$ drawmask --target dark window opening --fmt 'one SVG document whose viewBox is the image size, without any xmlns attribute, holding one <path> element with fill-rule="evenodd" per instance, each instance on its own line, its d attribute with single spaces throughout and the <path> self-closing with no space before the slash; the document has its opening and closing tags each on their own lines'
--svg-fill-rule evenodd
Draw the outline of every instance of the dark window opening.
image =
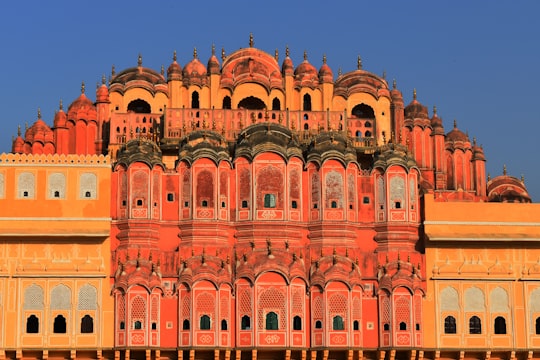
<svg viewBox="0 0 540 360">
<path fill-rule="evenodd" d="M 39 333 L 39 320 L 35 315 L 31 315 L 27 318 L 26 327 L 26 333 Z"/>
<path fill-rule="evenodd" d="M 145 101 L 140 99 L 135 99 L 137 100 L 134 100 L 129 103 L 127 108 L 128 112 L 131 111 L 137 113 L 151 113 L 151 109 L 150 104 Z M 118 110 L 118 107 L 115 109 Z"/>
<path fill-rule="evenodd" d="M 28 197 L 29 195 L 28 191 L 24 191 L 23 193 L 23 197 Z"/>
<path fill-rule="evenodd" d="M 228 326 L 227 321 L 228 320 L 222 319 L 221 324 L 221 330 L 228 330 Z"/>
<path fill-rule="evenodd" d="M 476 316 L 472 316 L 469 320 L 469 333 L 472 334 L 481 334 L 481 322 L 480 318 Z"/>
<path fill-rule="evenodd" d="M 337 202 L 336 201 L 332 201 L 331 204 L 331 208 L 337 208 Z"/>
<path fill-rule="evenodd" d="M 353 323 L 353 330 L 357 330 L 355 331 L 359 330 L 359 321 L 357 320 L 356 319 Z"/>
<path fill-rule="evenodd" d="M 275 195 L 273 194 L 265 194 L 264 199 L 264 207 L 269 208 L 275 208 L 276 206 L 276 202 Z"/>
<path fill-rule="evenodd" d="M 197 109 L 200 107 L 199 102 L 199 93 L 196 91 L 195 90 L 192 94 L 191 99 L 191 106 L 193 109 Z"/>
<path fill-rule="evenodd" d="M 353 205 L 351 204 L 349 204 L 349 209 L 353 210 L 351 209 L 353 209 Z"/>
<path fill-rule="evenodd" d="M 355 135 L 359 140 L 362 136 L 362 132 L 358 130 L 358 132 L 357 130 Z"/>
<path fill-rule="evenodd" d="M 417 322 L 415 326 L 417 327 L 415 327 L 417 332 L 418 331 L 420 330 L 420 324 L 418 323 Z"/>
<path fill-rule="evenodd" d="M 308 114 L 304 114 L 303 117 L 304 120 L 309 120 L 309 115 Z"/>
<path fill-rule="evenodd" d="M 444 318 L 444 333 L 447 334 L 455 334 L 457 330 L 456 327 L 456 318 L 452 316 L 448 316 Z"/>
<path fill-rule="evenodd" d="M 506 334 L 506 323 L 505 318 L 499 316 L 495 318 L 494 325 L 494 330 L 495 334 Z"/>
<path fill-rule="evenodd" d="M 383 326 L 383 330 L 385 331 L 389 331 L 390 329 L 390 325 L 387 323 L 386 322 Z"/>
<path fill-rule="evenodd" d="M 278 330 L 278 315 L 274 312 L 269 312 L 266 316 L 266 330 Z"/>
<path fill-rule="evenodd" d="M 142 322 L 138 320 L 134 322 L 134 326 L 132 327 L 137 330 L 143 329 L 142 328 Z"/>
<path fill-rule="evenodd" d="M 207 315 L 202 315 L 200 319 L 200 329 L 203 330 L 210 330 L 210 317 Z"/>
<path fill-rule="evenodd" d="M 226 207 L 226 203 L 225 202 L 221 202 L 221 207 L 224 208 Z"/>
<path fill-rule="evenodd" d="M 373 109 L 369 106 L 365 104 L 360 104 L 355 106 L 354 106 L 352 110 L 352 115 L 358 118 L 362 118 L 375 119 L 375 115 Z"/>
<path fill-rule="evenodd" d="M 139 206 L 142 206 L 143 204 L 143 203 L 142 199 L 137 199 L 136 203 L 138 207 Z"/>
<path fill-rule="evenodd" d="M 120 330 L 124 330 L 125 328 L 125 322 L 123 321 L 121 321 L 119 326 Z"/>
<path fill-rule="evenodd" d="M 243 200 L 242 203 L 242 208 L 248 208 L 248 202 L 245 200 Z"/>
<path fill-rule="evenodd" d="M 241 319 L 241 330 L 250 330 L 250 317 L 247 315 L 243 315 Z"/>
<path fill-rule="evenodd" d="M 85 315 L 81 320 L 81 327 L 80 332 L 83 333 L 93 333 L 93 318 L 89 315 Z"/>
<path fill-rule="evenodd" d="M 301 317 L 297 315 L 298 316 L 294 316 L 293 321 L 293 330 L 302 330 L 302 322 Z"/>
<path fill-rule="evenodd" d="M 401 207 L 401 202 L 397 201 L 395 203 L 395 207 L 396 209 L 400 209 Z"/>
<path fill-rule="evenodd" d="M 318 208 L 318 204 L 316 203 L 314 203 L 313 206 L 314 209 L 317 209 Z"/>
<path fill-rule="evenodd" d="M 222 108 L 225 109 L 231 109 L 231 98 L 229 96 L 225 96 L 223 99 Z"/>
<path fill-rule="evenodd" d="M 344 330 L 344 325 L 343 318 L 340 316 L 338 315 L 333 318 L 333 330 Z"/>
<path fill-rule="evenodd" d="M 303 97 L 303 110 L 306 111 L 310 111 L 312 110 L 311 103 L 311 97 L 309 94 L 305 94 Z"/>
<path fill-rule="evenodd" d="M 183 327 L 182 325 L 183 330 L 189 330 L 190 328 L 190 323 L 188 319 L 184 319 L 183 322 Z"/>
<path fill-rule="evenodd" d="M 208 201 L 207 200 L 203 200 L 201 206 L 203 207 L 207 207 L 208 205 Z"/>
<path fill-rule="evenodd" d="M 297 207 L 297 201 L 295 200 L 294 199 L 291 203 L 291 207 L 294 209 L 298 208 Z"/>
<path fill-rule="evenodd" d="M 152 322 L 151 327 L 152 330 L 157 330 L 157 324 L 156 322 Z"/>
<path fill-rule="evenodd" d="M 363 204 L 369 204 L 370 202 L 370 198 L 366 196 L 364 197 L 363 198 Z"/>
<path fill-rule="evenodd" d="M 280 101 L 277 97 L 273 99 L 272 104 L 272 110 L 280 110 Z"/>
<path fill-rule="evenodd" d="M 307 130 L 305 131 L 309 130 L 309 126 L 306 122 L 303 126 L 304 130 Z"/>
<path fill-rule="evenodd" d="M 318 329 L 322 329 L 322 321 L 318 320 L 315 322 L 315 328 Z"/>
<path fill-rule="evenodd" d="M 53 332 L 56 333 L 66 333 L 66 319 L 61 315 L 57 315 L 54 320 L 53 328 Z"/>
<path fill-rule="evenodd" d="M 184 204 L 185 207 L 189 207 L 189 203 L 187 200 Z"/>
<path fill-rule="evenodd" d="M 88 198 L 92 197 L 91 196 L 91 192 L 90 191 L 86 191 L 85 193 L 85 197 Z"/>
<path fill-rule="evenodd" d="M 59 198 L 60 196 L 60 192 L 58 191 L 54 191 L 54 196 L 55 198 Z"/>
<path fill-rule="evenodd" d="M 368 121 L 366 121 L 364 125 L 366 127 L 371 127 L 372 126 L 370 122 Z"/>
<path fill-rule="evenodd" d="M 122 206 L 126 206 L 126 200 L 122 200 Z"/>
<path fill-rule="evenodd" d="M 258 98 L 252 96 L 242 99 L 238 104 L 238 108 L 241 108 L 251 110 L 262 110 L 266 108 L 266 106 L 264 102 Z"/>
<path fill-rule="evenodd" d="M 172 193 L 168 193 L 167 196 L 167 201 L 171 202 L 174 201 L 174 194 Z"/>
<path fill-rule="evenodd" d="M 404 322 L 400 322 L 399 325 L 399 330 L 407 330 L 407 324 Z"/>
</svg>

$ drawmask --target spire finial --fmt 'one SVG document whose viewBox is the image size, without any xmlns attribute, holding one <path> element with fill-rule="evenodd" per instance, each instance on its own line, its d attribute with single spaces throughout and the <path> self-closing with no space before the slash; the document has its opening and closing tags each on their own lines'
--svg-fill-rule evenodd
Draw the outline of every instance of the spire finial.
<svg viewBox="0 0 540 360">
<path fill-rule="evenodd" d="M 340 66 L 338 69 L 338 76 L 341 76 L 342 74 L 342 70 Z"/>
<path fill-rule="evenodd" d="M 85 85 L 84 81 L 82 81 L 81 86 L 81 94 L 84 94 L 85 92 Z"/>
<path fill-rule="evenodd" d="M 396 79 L 393 79 L 393 89 L 395 90 L 397 88 L 397 84 Z"/>
<path fill-rule="evenodd" d="M 224 48 L 222 47 L 221 51 L 221 55 L 222 61 L 225 61 L 226 55 Z"/>
<path fill-rule="evenodd" d="M 507 174 L 507 168 L 505 163 L 503 166 L 503 175 L 506 176 Z"/>
<path fill-rule="evenodd" d="M 198 55 L 197 54 L 197 49 L 198 48 L 194 47 L 193 56 L 194 59 L 197 59 Z"/>
<path fill-rule="evenodd" d="M 477 142 L 476 137 L 473 137 L 473 146 L 477 146 Z"/>
<path fill-rule="evenodd" d="M 491 179 L 491 176 L 489 172 L 487 175 L 487 177 L 488 183 Z"/>
<path fill-rule="evenodd" d="M 164 66 L 162 63 L 160 72 L 162 76 L 164 76 L 165 70 L 164 71 Z"/>
<path fill-rule="evenodd" d="M 456 119 L 454 119 L 453 126 L 456 130 L 457 128 L 457 123 Z"/>
<path fill-rule="evenodd" d="M 303 55 L 304 61 L 307 61 L 307 52 L 308 51 L 304 50 L 304 54 Z"/>
<path fill-rule="evenodd" d="M 113 63 L 111 70 L 111 77 L 114 77 L 115 75 L 115 66 Z"/>
<path fill-rule="evenodd" d="M 59 110 L 63 111 L 63 101 L 64 100 L 60 99 L 59 104 Z"/>
<path fill-rule="evenodd" d="M 39 107 L 37 110 L 37 118 L 40 119 L 42 118 L 41 111 Z"/>
<path fill-rule="evenodd" d="M 437 107 L 435 104 L 433 107 L 433 115 L 436 116 L 437 114 Z"/>
<path fill-rule="evenodd" d="M 17 133 L 20 138 L 21 135 L 21 127 L 22 126 L 18 125 L 18 129 Z"/>
<path fill-rule="evenodd" d="M 362 69 L 362 61 L 360 55 L 358 55 L 357 60 L 357 69 L 360 70 Z"/>
<path fill-rule="evenodd" d="M 286 45 L 286 57 L 289 57 L 290 55 L 290 51 L 288 45 Z"/>
<path fill-rule="evenodd" d="M 250 33 L 249 40 L 249 47 L 252 47 L 250 48 L 254 47 L 254 40 L 253 35 L 254 34 Z"/>
<path fill-rule="evenodd" d="M 413 90 L 413 100 L 417 100 L 417 92 L 415 87 Z"/>
<path fill-rule="evenodd" d="M 383 72 L 382 76 L 383 80 L 386 80 L 386 70 L 383 70 Z"/>
<path fill-rule="evenodd" d="M 177 60 L 177 54 L 176 50 L 174 50 L 173 55 L 173 62 L 176 62 Z"/>
<path fill-rule="evenodd" d="M 523 184 L 525 180 L 524 175 L 525 174 L 521 174 L 521 181 Z"/>
<path fill-rule="evenodd" d="M 139 52 L 138 59 L 138 66 L 141 67 L 142 65 L 142 56 Z"/>
<path fill-rule="evenodd" d="M 102 76 L 102 80 L 101 78 L 102 82 L 102 85 L 105 85 L 106 83 L 106 77 L 104 73 Z"/>
<path fill-rule="evenodd" d="M 279 60 L 279 52 L 277 48 L 276 47 L 274 56 L 276 61 L 278 62 Z"/>
<path fill-rule="evenodd" d="M 323 54 L 323 60 L 322 58 L 323 64 L 324 64 L 328 63 L 327 62 L 326 54 Z"/>
<path fill-rule="evenodd" d="M 215 56 L 215 44 L 212 44 L 211 53 L 212 56 Z"/>
</svg>

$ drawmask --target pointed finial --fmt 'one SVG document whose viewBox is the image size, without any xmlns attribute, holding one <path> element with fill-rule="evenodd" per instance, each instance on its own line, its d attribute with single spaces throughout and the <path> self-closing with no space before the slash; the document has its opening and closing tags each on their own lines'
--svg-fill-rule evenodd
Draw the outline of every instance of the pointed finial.
<svg viewBox="0 0 540 360">
<path fill-rule="evenodd" d="M 62 99 L 60 99 L 59 104 L 59 110 L 63 110 L 63 103 Z"/>
<path fill-rule="evenodd" d="M 25 131 L 29 130 L 28 129 L 28 122 L 25 122 Z"/>
<path fill-rule="evenodd" d="M 507 174 L 507 168 L 505 164 L 503 166 L 503 175 L 506 176 Z"/>
<path fill-rule="evenodd" d="M 106 83 L 106 77 L 104 73 L 102 76 L 102 80 L 101 78 L 102 82 L 102 85 L 105 85 Z"/>
<path fill-rule="evenodd" d="M 342 74 L 342 70 L 340 66 L 338 69 L 338 76 L 341 76 Z"/>
<path fill-rule="evenodd" d="M 491 177 L 490 173 L 488 173 L 487 177 L 488 183 L 491 179 Z"/>
<path fill-rule="evenodd" d="M 177 60 L 177 54 L 176 50 L 174 50 L 173 55 L 173 62 L 176 62 Z"/>
<path fill-rule="evenodd" d="M 286 57 L 289 57 L 290 55 L 290 51 L 288 45 L 286 45 Z"/>
<path fill-rule="evenodd" d="M 437 114 L 437 108 L 435 104 L 433 107 L 433 115 L 436 116 Z"/>
<path fill-rule="evenodd" d="M 215 44 L 212 44 L 211 53 L 212 56 L 215 56 Z"/>
<path fill-rule="evenodd" d="M 254 47 L 254 40 L 253 35 L 254 34 L 250 33 L 249 42 L 249 47 Z"/>
<path fill-rule="evenodd" d="M 111 70 L 111 77 L 114 77 L 115 75 L 115 66 L 113 63 Z"/>
<path fill-rule="evenodd" d="M 38 108 L 37 113 L 37 118 L 40 119 L 42 118 L 40 117 L 42 117 L 40 108 Z"/>
<path fill-rule="evenodd" d="M 225 61 L 226 55 L 224 48 L 222 47 L 221 51 L 221 55 L 222 61 Z"/>
<path fill-rule="evenodd" d="M 303 55 L 304 61 L 307 61 L 307 52 L 308 51 L 304 50 L 304 54 Z"/>
<path fill-rule="evenodd" d="M 84 80 L 81 84 L 81 94 L 84 94 L 85 92 L 85 85 Z"/>
<path fill-rule="evenodd" d="M 323 54 L 323 59 L 322 60 L 323 64 L 326 64 L 327 63 L 327 59 L 325 54 Z"/>
<path fill-rule="evenodd" d="M 453 126 L 456 130 L 457 127 L 457 123 L 456 119 L 454 119 Z"/>
<path fill-rule="evenodd" d="M 194 47 L 193 56 L 194 59 L 197 59 L 198 55 L 197 54 L 197 49 L 198 48 Z"/>
<path fill-rule="evenodd" d="M 382 76 L 383 80 L 386 80 L 386 70 L 383 70 L 383 72 Z"/>
<path fill-rule="evenodd" d="M 417 100 L 417 92 L 415 87 L 413 90 L 413 100 Z"/>
<path fill-rule="evenodd" d="M 476 137 L 473 137 L 473 145 L 476 146 L 477 144 L 477 142 Z"/>
<path fill-rule="evenodd" d="M 139 52 L 138 59 L 138 66 L 141 67 L 142 65 L 142 56 Z"/>
<path fill-rule="evenodd" d="M 362 69 L 362 61 L 360 55 L 358 55 L 357 60 L 357 69 L 360 70 Z"/>
<path fill-rule="evenodd" d="M 393 89 L 395 90 L 397 88 L 397 84 L 396 79 L 393 79 Z"/>
<path fill-rule="evenodd" d="M 523 184 L 525 180 L 524 175 L 525 174 L 521 174 L 521 181 Z"/>
<path fill-rule="evenodd" d="M 164 71 L 164 66 L 162 63 L 160 73 L 163 77 L 164 76 L 165 70 Z"/>
<path fill-rule="evenodd" d="M 277 48 L 276 47 L 274 56 L 276 61 L 279 61 L 279 52 Z"/>
<path fill-rule="evenodd" d="M 20 138 L 21 135 L 21 127 L 22 126 L 18 125 L 18 129 L 17 133 Z"/>
</svg>

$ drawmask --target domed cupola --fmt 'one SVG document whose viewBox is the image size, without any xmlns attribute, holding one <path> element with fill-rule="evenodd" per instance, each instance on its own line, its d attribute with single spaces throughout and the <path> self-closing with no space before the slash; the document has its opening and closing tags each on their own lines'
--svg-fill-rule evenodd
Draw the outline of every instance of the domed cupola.
<svg viewBox="0 0 540 360">
<path fill-rule="evenodd" d="M 482 145 L 477 145 L 476 138 L 473 138 L 473 147 L 472 145 L 473 156 L 472 160 L 480 160 L 484 161 L 486 160 Z"/>
<path fill-rule="evenodd" d="M 198 159 L 203 158 L 209 158 L 218 164 L 222 161 L 230 161 L 230 154 L 227 142 L 223 136 L 213 130 L 198 130 L 190 133 L 180 141 L 179 148 L 179 160 L 186 161 L 191 164 Z"/>
<path fill-rule="evenodd" d="M 407 169 L 416 168 L 417 165 L 413 157 L 409 152 L 406 146 L 401 144 L 395 143 L 388 143 L 379 148 L 375 153 L 375 161 L 373 166 L 374 168 L 379 167 L 385 170 L 389 167 L 393 165 L 398 165 L 402 166 Z"/>
<path fill-rule="evenodd" d="M 130 140 L 121 147 L 117 156 L 117 164 L 123 164 L 127 167 L 136 162 L 141 162 L 146 164 L 152 169 L 155 165 L 159 165 L 165 168 L 164 164 L 162 162 L 162 153 L 158 145 L 153 141 L 140 137 L 135 139 Z"/>
<path fill-rule="evenodd" d="M 487 191 L 488 201 L 491 202 L 531 203 L 532 201 L 525 185 L 523 176 L 520 180 L 512 176 L 507 175 L 506 165 L 503 168 L 503 175 L 490 179 L 488 175 Z"/>
<path fill-rule="evenodd" d="M 430 120 L 429 120 L 427 107 L 423 105 L 417 101 L 417 97 L 416 88 L 413 91 L 413 101 L 405 107 L 404 111 L 405 121 L 405 125 L 410 125 L 408 126 L 415 125 L 426 126 L 430 125 Z"/>
<path fill-rule="evenodd" d="M 182 69 L 180 65 L 177 61 L 177 55 L 176 51 L 174 51 L 173 56 L 173 61 L 170 65 L 167 70 L 167 77 L 168 81 L 174 81 L 172 80 L 181 81 L 182 79 Z"/>
<path fill-rule="evenodd" d="M 207 77 L 207 70 L 205 66 L 201 62 L 198 58 L 197 51 L 194 47 L 193 58 L 190 62 L 186 64 L 183 70 L 183 82 L 185 86 L 196 85 L 201 86 L 206 85 L 207 80 L 206 75 Z"/>
<path fill-rule="evenodd" d="M 318 74 L 320 83 L 332 83 L 333 81 L 333 73 L 331 69 L 327 64 L 327 62 L 326 55 L 323 55 L 323 64 L 320 69 Z"/>
<path fill-rule="evenodd" d="M 281 69 L 283 77 L 284 76 L 293 76 L 294 74 L 294 66 L 292 61 L 290 57 L 290 52 L 288 46 L 286 48 L 286 56 L 282 64 L 282 69 Z"/>
<path fill-rule="evenodd" d="M 467 143 L 470 141 L 467 135 L 457 128 L 457 123 L 455 119 L 454 121 L 454 126 L 452 130 L 446 134 L 446 142 L 458 142 Z"/>
<path fill-rule="evenodd" d="M 401 91 L 400 92 L 397 88 L 397 83 L 395 79 L 394 78 L 392 86 L 392 90 L 390 91 L 391 97 L 394 101 L 398 100 L 402 101 L 403 97 Z"/>
<path fill-rule="evenodd" d="M 218 60 L 215 54 L 215 45 L 212 45 L 212 53 L 210 58 L 208 61 L 207 70 L 209 75 L 216 74 L 220 75 L 220 65 Z"/>
<path fill-rule="evenodd" d="M 134 88 L 141 88 L 146 90 L 155 95 L 156 93 L 160 92 L 168 95 L 168 87 L 163 73 L 159 73 L 149 68 L 143 67 L 142 62 L 142 55 L 138 55 L 137 67 L 128 68 L 117 74 L 113 71 L 110 83 L 109 90 L 110 93 L 116 92 L 123 94 L 128 90 Z"/>
<path fill-rule="evenodd" d="M 431 119 L 431 125 L 433 129 L 433 134 L 440 135 L 444 135 L 444 129 L 442 120 L 437 114 L 437 108 L 435 105 L 433 108 L 433 115 Z"/>
<path fill-rule="evenodd" d="M 348 137 L 341 132 L 329 131 L 322 132 L 313 139 L 306 150 L 306 162 L 314 162 L 321 165 L 327 160 L 331 159 L 335 159 L 346 165 L 352 162 L 357 162 L 357 157 L 356 152 Z"/>
<path fill-rule="evenodd" d="M 265 123 L 257 123 L 250 126 L 245 129 L 239 134 L 235 150 L 235 158 L 244 157 L 251 161 L 260 153 L 265 152 L 273 152 L 280 155 L 287 160 L 294 156 L 303 159 L 302 150 L 296 136 L 289 128 L 279 124 L 267 122 Z"/>
<path fill-rule="evenodd" d="M 91 100 L 86 97 L 85 92 L 85 86 L 84 81 L 81 86 L 81 95 L 74 101 L 69 105 L 67 114 L 69 120 L 86 120 L 84 121 L 96 120 L 97 116 L 97 112 L 95 107 Z"/>
<path fill-rule="evenodd" d="M 104 74 L 102 77 L 102 83 L 99 87 L 96 92 L 96 103 L 110 103 L 109 95 L 109 91 L 107 86 L 106 83 L 106 79 Z"/>
<path fill-rule="evenodd" d="M 33 142 L 40 142 L 44 144 L 45 142 L 49 142 L 53 141 L 53 135 L 52 131 L 48 125 L 42 120 L 41 116 L 41 112 L 38 108 L 38 118 L 35 122 L 30 129 L 33 135 Z"/>
<path fill-rule="evenodd" d="M 60 100 L 59 109 L 56 113 L 54 119 L 54 128 L 61 128 L 66 127 L 67 120 L 67 116 L 65 112 L 63 110 L 63 104 L 62 100 Z"/>
<path fill-rule="evenodd" d="M 24 151 L 24 141 L 21 135 L 21 129 L 19 124 L 18 129 L 17 136 L 13 141 L 12 148 L 12 152 L 15 153 L 23 153 Z"/>
<path fill-rule="evenodd" d="M 342 74 L 340 68 L 338 71 L 338 77 L 334 84 L 334 96 L 341 96 L 348 99 L 352 94 L 359 93 L 364 93 L 372 95 L 376 100 L 382 97 L 391 98 L 386 80 L 370 72 L 363 70 L 361 57 L 358 55 L 357 62 L 357 70 Z"/>
<path fill-rule="evenodd" d="M 308 86 L 312 88 L 318 86 L 318 73 L 316 69 L 313 65 L 308 62 L 307 56 L 307 52 L 304 50 L 304 59 L 302 63 L 298 65 L 294 72 L 295 79 L 294 84 L 296 88 Z"/>
</svg>

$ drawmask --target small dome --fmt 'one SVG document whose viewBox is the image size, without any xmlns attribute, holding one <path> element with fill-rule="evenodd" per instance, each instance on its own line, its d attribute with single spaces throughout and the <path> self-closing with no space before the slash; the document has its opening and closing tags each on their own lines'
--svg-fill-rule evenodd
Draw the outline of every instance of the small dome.
<svg viewBox="0 0 540 360">
<path fill-rule="evenodd" d="M 208 59 L 207 71 L 208 69 L 208 74 L 220 74 L 220 65 L 218 60 L 215 54 L 215 46 L 212 46 L 212 54 L 209 60 Z"/>
<path fill-rule="evenodd" d="M 110 102 L 109 97 L 109 93 L 108 89 L 106 85 L 106 80 L 104 75 L 102 78 L 102 85 L 97 89 L 96 94 L 96 102 L 99 103 L 108 103 Z"/>
<path fill-rule="evenodd" d="M 318 82 L 318 73 L 316 69 L 313 65 L 308 62 L 306 52 L 304 52 L 304 61 L 294 70 L 295 81 L 296 86 L 311 85 L 315 82 L 319 83 Z"/>
<path fill-rule="evenodd" d="M 173 56 L 173 61 L 167 70 L 167 77 L 168 81 L 177 80 L 181 80 L 182 78 L 182 70 L 181 66 L 177 63 L 177 55 L 175 50 Z"/>
<path fill-rule="evenodd" d="M 457 123 L 454 119 L 454 127 L 446 136 L 446 141 L 454 142 L 459 141 L 465 142 L 469 142 L 469 139 L 467 135 L 457 128 Z"/>
<path fill-rule="evenodd" d="M 286 51 L 286 56 L 282 64 L 282 75 L 285 76 L 292 76 L 294 73 L 294 66 L 292 61 L 290 57 L 289 56 L 289 49 L 287 46 Z"/>
<path fill-rule="evenodd" d="M 438 128 L 443 128 L 442 119 L 438 117 L 437 113 L 437 109 L 436 106 L 434 106 L 433 111 L 433 115 L 431 119 L 431 127 L 432 125 L 433 129 Z"/>
<path fill-rule="evenodd" d="M 531 203 L 532 201 L 524 182 L 523 178 L 520 180 L 512 176 L 506 175 L 506 169 L 505 167 L 503 174 L 488 181 L 487 186 L 487 194 L 489 202 L 499 202 L 522 203 Z"/>
<path fill-rule="evenodd" d="M 12 152 L 15 153 L 23 153 L 24 151 L 24 141 L 22 137 L 21 136 L 21 130 L 19 125 L 18 129 L 18 133 L 17 136 L 13 142 L 12 145 Z"/>
<path fill-rule="evenodd" d="M 65 112 L 63 110 L 63 105 L 61 100 L 60 102 L 60 106 L 59 111 L 56 112 L 54 119 L 53 126 L 56 128 L 61 127 L 65 127 L 66 125 L 67 120 L 67 116 Z"/>
<path fill-rule="evenodd" d="M 333 73 L 331 69 L 327 64 L 326 60 L 326 56 L 323 56 L 323 64 L 320 69 L 318 74 L 320 83 L 332 83 L 333 81 Z"/>
<path fill-rule="evenodd" d="M 189 78 L 193 76 L 202 76 L 206 75 L 207 71 L 206 67 L 201 63 L 197 56 L 197 51 L 195 48 L 194 53 L 194 57 L 189 63 L 185 65 L 183 72 L 183 76 L 186 78 Z"/>
<path fill-rule="evenodd" d="M 404 112 L 405 118 L 412 118 L 410 119 L 419 118 L 428 118 L 428 112 L 427 107 L 426 107 L 419 102 L 417 101 L 416 92 L 416 88 L 413 92 L 413 101 L 405 107 Z"/>
<path fill-rule="evenodd" d="M 35 123 L 31 126 L 29 130 L 30 130 L 33 136 L 32 137 L 33 142 L 37 141 L 42 143 L 49 142 L 53 141 L 53 133 L 49 126 L 41 119 L 41 114 L 39 114 L 37 119 Z"/>
</svg>

